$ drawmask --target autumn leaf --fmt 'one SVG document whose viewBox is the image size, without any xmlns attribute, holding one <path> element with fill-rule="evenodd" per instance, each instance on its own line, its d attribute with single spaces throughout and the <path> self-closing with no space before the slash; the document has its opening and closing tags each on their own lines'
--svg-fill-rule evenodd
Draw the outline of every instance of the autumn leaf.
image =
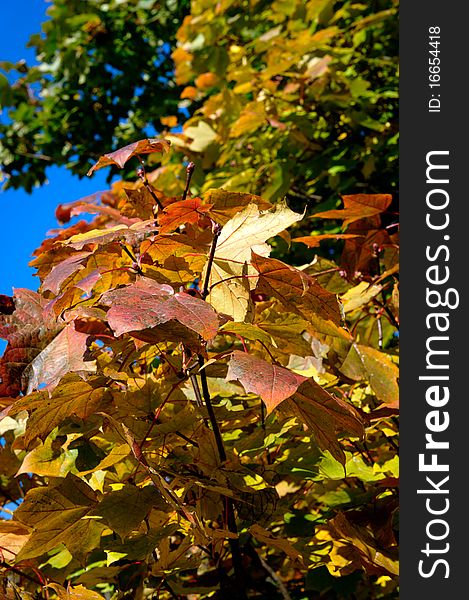
<svg viewBox="0 0 469 600">
<path fill-rule="evenodd" d="M 0 396 L 15 396 L 27 387 L 23 382 L 23 374 L 25 370 L 43 349 L 55 336 L 60 326 L 43 314 L 47 301 L 37 293 L 26 289 L 16 289 L 14 297 L 14 311 L 9 310 L 0 315 L 0 336 L 8 342 L 7 346 L 0 360 Z"/>
<path fill-rule="evenodd" d="M 268 547 L 276 548 L 278 550 L 284 553 L 295 563 L 303 564 L 304 560 L 300 552 L 293 546 L 289 540 L 276 537 L 269 531 L 265 529 L 258 524 L 254 524 L 249 528 L 249 532 L 260 542 L 264 544 Z"/>
<path fill-rule="evenodd" d="M 155 232 L 155 224 L 153 219 L 146 221 L 140 221 L 129 226 L 122 224 L 117 225 L 104 229 L 95 229 L 73 235 L 64 243 L 80 251 L 86 244 L 100 245 L 104 245 L 116 240 L 124 240 L 130 242 L 140 239 L 143 240 L 146 235 Z"/>
<path fill-rule="evenodd" d="M 54 267 L 45 278 L 42 284 L 42 290 L 51 292 L 56 295 L 59 293 L 62 283 L 71 275 L 76 272 L 85 268 L 83 264 L 85 258 L 91 255 L 91 252 L 76 252 L 68 258 L 64 260 Z"/>
<path fill-rule="evenodd" d="M 257 277 L 255 271 L 250 274 L 247 265 L 251 259 L 251 251 L 264 255 L 270 254 L 270 246 L 266 244 L 266 240 L 276 235 L 292 224 L 302 219 L 302 215 L 292 211 L 285 205 L 277 205 L 273 211 L 260 212 L 256 204 L 249 204 L 245 209 L 238 213 L 224 225 L 218 241 L 210 274 L 209 285 L 210 293 L 207 299 L 217 311 L 229 315 L 236 321 L 243 321 L 251 309 L 250 289 L 254 289 Z M 206 271 L 204 268 L 203 279 Z M 252 278 L 247 278 L 248 273 Z"/>
<path fill-rule="evenodd" d="M 106 494 L 93 512 L 94 515 L 101 516 L 110 527 L 124 539 L 129 533 L 138 528 L 151 509 L 153 505 L 161 504 L 161 497 L 154 487 L 148 486 L 141 488 L 128 484 L 120 489 Z M 131 505 L 132 511 L 128 510 Z"/>
<path fill-rule="evenodd" d="M 97 163 L 88 171 L 87 175 L 89 176 L 95 171 L 109 165 L 115 165 L 122 168 L 129 159 L 135 156 L 157 152 L 168 152 L 170 144 L 168 140 L 153 138 L 148 138 L 128 145 L 108 154 L 101 156 Z"/>
<path fill-rule="evenodd" d="M 44 440 L 51 431 L 68 417 L 73 416 L 85 419 L 97 411 L 99 407 L 103 408 L 109 400 L 109 394 L 103 386 L 96 386 L 84 381 L 77 374 L 68 374 L 52 392 L 50 396 L 48 392 L 44 391 L 29 395 L 19 399 L 10 410 L 11 414 L 16 414 L 24 409 L 29 412 L 28 427 L 23 437 L 26 448 L 32 440 L 38 437 Z"/>
<path fill-rule="evenodd" d="M 210 189 L 202 195 L 205 202 L 212 205 L 209 214 L 217 223 L 224 225 L 232 218 L 250 204 L 254 204 L 258 207 L 259 211 L 264 211 L 272 208 L 272 204 L 265 200 L 261 197 L 250 193 L 235 192 L 222 189 Z"/>
<path fill-rule="evenodd" d="M 176 230 L 179 225 L 190 223 L 195 224 L 213 207 L 208 204 L 203 204 L 201 198 L 196 197 L 173 203 L 164 208 L 158 219 L 159 231 L 161 234 L 170 232 Z"/>
<path fill-rule="evenodd" d="M 355 437 L 362 438 L 364 434 L 363 422 L 357 410 L 350 404 L 331 394 L 310 378 L 302 384 L 292 398 L 287 400 L 281 405 L 280 410 L 293 414 L 310 429 L 320 448 L 329 451 L 335 459 L 344 465 L 346 458 L 337 438 L 340 433 Z"/>
<path fill-rule="evenodd" d="M 246 353 L 238 351 L 234 351 L 231 355 L 229 365 L 228 372 L 226 377 L 227 381 L 236 380 L 240 381 L 246 391 L 259 395 L 264 402 L 267 408 L 267 415 L 271 412 L 284 400 L 292 396 L 297 389 L 307 379 L 284 368 L 267 362 L 261 359 Z"/>
<path fill-rule="evenodd" d="M 50 391 L 56 387 L 63 376 L 70 372 L 81 373 L 95 373 L 97 368 L 94 360 L 84 360 L 84 355 L 87 349 L 88 334 L 76 331 L 74 322 L 67 325 L 53 340 L 48 346 L 37 355 L 27 368 L 25 375 L 28 379 L 28 393 L 45 385 Z"/>
<path fill-rule="evenodd" d="M 351 223 L 360 219 L 372 217 L 385 211 L 391 203 L 393 197 L 389 194 L 356 194 L 354 195 L 347 195 L 343 196 L 344 209 L 332 210 L 316 213 L 312 218 L 335 219 L 344 219 L 343 227 L 347 227 Z"/>
<path fill-rule="evenodd" d="M 67 589 L 56 583 L 51 583 L 44 587 L 53 589 L 57 594 L 58 600 L 104 600 L 104 597 L 100 594 L 94 591 L 88 589 L 81 585 L 76 586 L 68 585 Z"/>
<path fill-rule="evenodd" d="M 85 530 L 81 521 L 96 504 L 96 496 L 92 489 L 83 481 L 70 473 L 65 479 L 57 479 L 55 484 L 30 490 L 22 503 L 15 512 L 15 519 L 34 528 L 33 533 L 21 550 L 16 558 L 17 561 L 24 560 L 40 556 L 61 543 L 68 546 L 68 542 L 74 537 L 74 542 L 77 547 L 87 548 L 90 539 L 89 535 L 80 539 L 80 534 L 84 534 Z M 90 531 L 91 537 L 96 538 L 95 532 Z M 101 533 L 103 527 L 95 524 Z M 77 533 L 78 537 L 73 536 Z"/>
<path fill-rule="evenodd" d="M 15 520 L 0 520 L 0 528 L 1 550 L 5 560 L 14 560 L 16 556 L 28 540 L 32 531 L 30 527 Z"/>
<path fill-rule="evenodd" d="M 311 248 L 319 247 L 321 242 L 325 240 L 336 240 L 349 239 L 359 237 L 361 237 L 356 234 L 324 234 L 320 235 L 315 235 L 293 238 L 292 241 L 302 243 Z"/>
<path fill-rule="evenodd" d="M 257 289 L 261 292 L 279 299 L 286 308 L 291 312 L 297 313 L 308 321 L 318 316 L 324 319 L 328 319 L 336 324 L 340 323 L 340 311 L 335 295 L 321 287 L 313 277 L 296 268 L 277 260 L 258 255 L 253 252 L 252 259 L 253 266 L 259 274 Z"/>
<path fill-rule="evenodd" d="M 353 344 L 350 348 L 348 355 L 340 368 L 341 372 L 348 377 L 358 381 L 367 380 L 378 398 L 383 402 L 391 406 L 397 406 L 399 401 L 399 387 L 398 383 L 399 373 L 399 367 L 384 353 L 371 347 L 358 344 Z"/>
<path fill-rule="evenodd" d="M 210 305 L 202 300 L 185 293 L 175 293 L 171 287 L 165 284 L 161 285 L 150 279 L 141 277 L 135 284 L 107 292 L 101 298 L 102 303 L 111 306 L 107 314 L 109 324 L 117 336 L 127 332 L 143 330 L 163 324 L 171 320 L 175 320 L 198 333 L 206 340 L 212 339 L 218 331 L 218 318 L 216 313 Z"/>
</svg>

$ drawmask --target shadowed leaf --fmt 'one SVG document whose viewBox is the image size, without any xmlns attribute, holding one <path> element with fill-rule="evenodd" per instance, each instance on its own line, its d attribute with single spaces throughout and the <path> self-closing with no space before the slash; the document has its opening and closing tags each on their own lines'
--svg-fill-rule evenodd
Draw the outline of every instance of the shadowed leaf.
<svg viewBox="0 0 469 600">
<path fill-rule="evenodd" d="M 298 314 L 309 321 L 316 316 L 330 320 L 337 324 L 340 324 L 340 310 L 335 295 L 327 291 L 318 284 L 315 278 L 301 271 L 278 260 L 257 255 L 253 251 L 252 260 L 252 265 L 260 275 L 257 288 L 261 292 L 279 299 L 288 310 Z"/>
<path fill-rule="evenodd" d="M 353 406 L 329 393 L 312 379 L 308 380 L 302 384 L 292 398 L 287 400 L 281 405 L 280 410 L 293 414 L 310 429 L 320 448 L 328 451 L 344 466 L 346 458 L 337 438 L 340 433 L 361 438 L 364 434 L 364 429 L 361 417 Z"/>
</svg>

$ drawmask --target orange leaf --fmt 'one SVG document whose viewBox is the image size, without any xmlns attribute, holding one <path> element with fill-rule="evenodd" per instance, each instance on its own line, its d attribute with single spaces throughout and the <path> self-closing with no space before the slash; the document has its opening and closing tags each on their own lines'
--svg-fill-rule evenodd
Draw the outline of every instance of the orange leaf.
<svg viewBox="0 0 469 600">
<path fill-rule="evenodd" d="M 194 224 L 198 222 L 200 217 L 211 209 L 212 205 L 202 204 L 202 200 L 199 197 L 189 198 L 189 199 L 173 203 L 166 207 L 160 215 L 159 218 L 160 233 L 164 233 L 171 232 L 177 229 L 178 226 L 188 223 Z"/>
<path fill-rule="evenodd" d="M 353 195 L 343 195 L 344 209 L 340 210 L 331 210 L 314 214 L 312 218 L 344 219 L 344 227 L 357 220 L 374 216 L 383 212 L 388 209 L 393 197 L 389 194 L 357 194 Z"/>
<path fill-rule="evenodd" d="M 291 240 L 294 242 L 298 242 L 303 243 L 307 246 L 311 248 L 320 246 L 320 242 L 324 240 L 334 240 L 347 239 L 359 237 L 363 237 L 356 234 L 324 234 L 322 235 L 316 235 L 294 238 Z"/>
</svg>

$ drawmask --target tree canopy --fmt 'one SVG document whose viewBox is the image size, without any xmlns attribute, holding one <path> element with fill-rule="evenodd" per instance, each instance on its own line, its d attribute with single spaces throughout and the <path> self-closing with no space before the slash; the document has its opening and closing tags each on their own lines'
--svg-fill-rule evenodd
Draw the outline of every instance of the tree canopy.
<svg viewBox="0 0 469 600">
<path fill-rule="evenodd" d="M 1 101 L 11 122 L 4 122 L 0 129 L 0 158 L 7 178 L 6 186 L 30 188 L 44 181 L 47 164 L 62 164 L 83 176 L 104 147 L 110 149 L 184 124 L 184 136 L 174 142 L 199 165 L 194 183 L 204 190 L 219 184 L 234 191 L 251 191 L 273 200 L 288 193 L 302 205 L 330 200 L 333 193 L 365 192 L 397 192 L 397 134 L 398 40 L 397 1 L 381 0 L 361 4 L 350 1 L 314 0 L 309 1 L 225 0 L 218 2 L 194 0 L 189 8 L 186 2 L 96 0 L 92 2 L 55 0 L 48 10 L 51 19 L 43 24 L 43 34 L 32 36 L 31 43 L 36 49 L 39 65 L 3 65 L 3 69 L 16 69 L 19 78 L 11 86 L 2 78 Z M 168 160 L 180 165 L 173 152 Z"/>
</svg>

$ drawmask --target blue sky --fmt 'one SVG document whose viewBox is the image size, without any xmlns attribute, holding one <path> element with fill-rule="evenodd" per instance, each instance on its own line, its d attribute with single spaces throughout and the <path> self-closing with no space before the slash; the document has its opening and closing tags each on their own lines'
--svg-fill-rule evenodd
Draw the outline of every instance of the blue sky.
<svg viewBox="0 0 469 600">
<path fill-rule="evenodd" d="M 61 203 L 72 201 L 98 190 L 106 189 L 106 172 L 97 173 L 93 178 L 80 180 L 70 175 L 65 168 L 51 167 L 47 172 L 49 183 L 35 190 L 30 194 L 20 191 L 11 190 L 0 192 L 0 212 L 2 227 L 0 238 L 0 294 L 12 295 L 12 288 L 26 287 L 32 289 L 37 289 L 38 281 L 33 275 L 34 270 L 28 266 L 33 250 L 39 246 L 47 231 L 58 226 L 54 215 L 56 206 Z M 26 47 L 30 35 L 40 31 L 41 24 L 46 18 L 46 11 L 49 3 L 44 0 L 1 0 L 0 39 L 0 61 L 5 60 L 15 62 L 23 58 L 31 65 L 34 61 L 34 51 Z"/>
</svg>

